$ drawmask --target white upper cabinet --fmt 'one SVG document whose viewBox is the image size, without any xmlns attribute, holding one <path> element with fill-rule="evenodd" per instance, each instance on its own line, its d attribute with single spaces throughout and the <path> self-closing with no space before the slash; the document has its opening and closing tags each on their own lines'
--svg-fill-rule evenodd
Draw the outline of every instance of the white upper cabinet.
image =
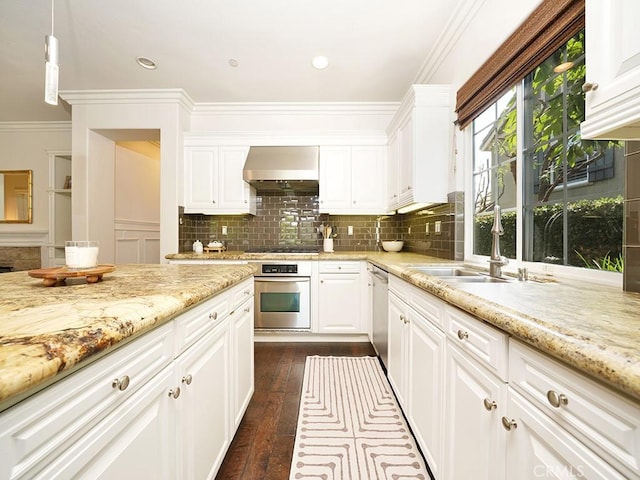
<svg viewBox="0 0 640 480">
<path fill-rule="evenodd" d="M 389 165 L 389 209 L 395 209 L 414 203 L 443 203 L 447 201 L 448 181 L 448 165 L 451 153 L 452 122 L 450 116 L 450 87 L 446 85 L 413 85 L 403 100 L 401 106 L 391 122 L 387 132 L 390 140 L 388 145 Z"/>
<path fill-rule="evenodd" d="M 585 96 L 586 106 L 586 118 L 581 127 L 582 137 L 590 139 L 640 139 L 640 31 L 637 26 L 637 20 L 640 16 L 640 3 L 636 0 L 586 0 L 586 39 L 587 43 Z"/>
<path fill-rule="evenodd" d="M 255 192 L 251 186 L 243 180 L 242 173 L 249 147 L 243 146 L 186 146 L 185 151 L 184 186 L 184 201 L 185 213 L 220 214 L 255 214 Z"/>
<path fill-rule="evenodd" d="M 386 212 L 386 148 L 382 146 L 322 146 L 320 150 L 320 163 L 319 196 L 321 213 L 342 214 L 381 214 Z"/>
</svg>

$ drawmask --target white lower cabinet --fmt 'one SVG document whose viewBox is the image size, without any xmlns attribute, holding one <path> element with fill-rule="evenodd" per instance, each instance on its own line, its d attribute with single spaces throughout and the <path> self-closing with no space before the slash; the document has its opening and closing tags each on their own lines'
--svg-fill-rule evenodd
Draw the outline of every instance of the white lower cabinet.
<svg viewBox="0 0 640 480">
<path fill-rule="evenodd" d="M 210 299 L 15 405 L 0 414 L 0 479 L 59 479 L 80 478 L 103 479 L 148 478 L 167 479 L 214 479 L 253 391 L 253 279 L 250 278 Z"/>
<path fill-rule="evenodd" d="M 177 446 L 180 478 L 189 479 L 208 479 L 213 478 L 223 459 L 231 440 L 230 423 L 230 408 L 231 384 L 230 379 L 229 330 L 223 321 L 214 330 L 209 332 L 176 359 L 176 375 L 174 383 L 167 394 L 174 404 L 174 411 L 177 417 L 178 437 Z"/>
<path fill-rule="evenodd" d="M 507 385 L 472 358 L 458 346 L 450 342 L 447 346 L 445 409 L 445 432 L 446 470 L 439 478 L 451 480 L 505 480 L 505 446 L 506 436 L 500 420 L 506 409 Z"/>
<path fill-rule="evenodd" d="M 367 291 L 363 284 L 369 278 L 360 270 L 366 271 L 366 262 L 350 262 L 320 261 L 319 266 L 319 280 L 318 297 L 319 319 L 319 333 L 336 334 L 365 334 L 369 332 L 368 323 L 363 321 L 364 306 L 367 298 Z"/>
<path fill-rule="evenodd" d="M 409 359 L 409 336 L 408 307 L 392 290 L 389 293 L 388 336 L 388 359 L 387 372 L 390 383 L 393 388 L 400 405 L 406 413 L 409 411 L 408 398 L 408 389 L 409 377 L 408 373 Z"/>
<path fill-rule="evenodd" d="M 394 276 L 389 276 L 388 377 L 435 480 L 518 480 L 551 479 L 640 480 L 640 403 L 617 393 L 543 353 L 512 338 L 502 331 L 425 292 Z"/>
<path fill-rule="evenodd" d="M 628 477 L 618 472 L 612 467 L 529 402 L 510 388 L 507 415 L 504 419 L 505 425 L 509 425 L 506 460 L 507 468 L 507 476 L 508 480 L 553 479 L 621 480 L 635 477 Z"/>
<path fill-rule="evenodd" d="M 410 328 L 409 343 L 408 381 L 409 387 L 409 421 L 413 425 L 415 436 L 433 475 L 437 478 L 442 477 L 444 445 L 444 430 L 446 419 L 442 414 L 445 406 L 443 393 L 444 385 L 445 335 L 428 320 L 409 307 L 409 322 Z"/>
</svg>

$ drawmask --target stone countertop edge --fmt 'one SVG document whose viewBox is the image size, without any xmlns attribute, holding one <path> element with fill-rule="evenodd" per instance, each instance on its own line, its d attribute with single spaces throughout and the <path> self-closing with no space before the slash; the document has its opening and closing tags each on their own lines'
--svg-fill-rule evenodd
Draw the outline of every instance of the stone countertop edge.
<svg viewBox="0 0 640 480">
<path fill-rule="evenodd" d="M 324 253 L 291 257 L 269 254 L 245 254 L 241 252 L 228 252 L 200 255 L 189 253 L 166 255 L 173 259 L 213 259 L 228 260 L 227 254 L 237 260 L 277 259 L 286 260 L 366 260 L 390 273 L 496 327 L 515 338 L 524 342 L 603 383 L 638 400 L 640 399 L 640 295 L 610 286 L 561 278 L 555 278 L 545 281 L 452 285 L 411 269 L 409 264 L 463 264 L 458 262 L 406 252 L 390 253 L 373 251 L 361 252 L 338 251 L 333 253 Z"/>
<path fill-rule="evenodd" d="M 246 265 L 216 266 L 215 270 L 188 265 L 117 265 L 115 271 L 105 275 L 99 283 L 89 284 L 82 279 L 63 286 L 45 287 L 42 280 L 29 277 L 27 272 L 13 272 L 0 275 L 0 344 L 0 407 L 1 411 L 72 372 L 124 344 L 129 340 L 165 323 L 196 305 L 254 275 L 254 267 Z"/>
</svg>

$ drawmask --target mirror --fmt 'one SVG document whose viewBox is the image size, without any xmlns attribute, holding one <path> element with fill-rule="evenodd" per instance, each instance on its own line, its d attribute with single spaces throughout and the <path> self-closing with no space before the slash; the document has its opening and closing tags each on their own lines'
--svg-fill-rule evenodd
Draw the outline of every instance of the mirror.
<svg viewBox="0 0 640 480">
<path fill-rule="evenodd" d="M 32 223 L 32 170 L 0 170 L 0 223 Z"/>
</svg>

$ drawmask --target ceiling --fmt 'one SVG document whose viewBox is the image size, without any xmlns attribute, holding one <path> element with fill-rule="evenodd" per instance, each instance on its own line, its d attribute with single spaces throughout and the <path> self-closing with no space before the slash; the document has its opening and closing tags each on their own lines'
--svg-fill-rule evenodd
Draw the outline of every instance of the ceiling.
<svg viewBox="0 0 640 480">
<path fill-rule="evenodd" d="M 445 27 L 463 0 L 107 0 L 54 0 L 54 33 L 60 44 L 60 90 L 139 89 L 182 88 L 196 102 L 399 102 L 410 84 L 415 82 L 422 67 Z M 70 107 L 63 102 L 57 107 L 44 104 L 44 36 L 51 33 L 51 0 L 0 0 L 0 122 L 70 120 Z M 134 61 L 139 55 L 151 58 L 157 63 L 157 70 L 144 70 Z M 327 56 L 331 64 L 324 70 L 313 69 L 311 59 L 317 55 Z M 237 61 L 237 67 L 230 66 L 229 59 Z"/>
</svg>

